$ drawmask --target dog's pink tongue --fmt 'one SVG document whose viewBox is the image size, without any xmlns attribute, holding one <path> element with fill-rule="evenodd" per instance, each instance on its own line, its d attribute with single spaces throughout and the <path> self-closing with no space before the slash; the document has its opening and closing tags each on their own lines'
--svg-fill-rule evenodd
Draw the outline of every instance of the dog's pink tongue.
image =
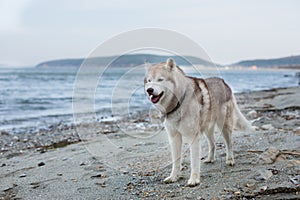
<svg viewBox="0 0 300 200">
<path fill-rule="evenodd" d="M 160 97 L 158 96 L 153 96 L 151 99 L 152 104 L 153 103 L 157 103 Z"/>
</svg>

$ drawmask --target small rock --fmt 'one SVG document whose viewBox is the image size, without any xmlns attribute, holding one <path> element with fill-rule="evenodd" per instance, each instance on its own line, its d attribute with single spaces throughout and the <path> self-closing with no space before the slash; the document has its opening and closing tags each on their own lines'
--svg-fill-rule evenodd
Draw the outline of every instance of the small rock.
<svg viewBox="0 0 300 200">
<path fill-rule="evenodd" d="M 13 138 L 12 139 L 16 141 L 20 140 L 19 139 L 19 137 L 17 136 L 13 136 Z"/>
<path fill-rule="evenodd" d="M 57 173 L 57 176 L 62 176 L 64 174 L 61 173 Z"/>
<path fill-rule="evenodd" d="M 260 128 L 257 126 L 251 126 L 254 131 L 258 131 Z"/>
<path fill-rule="evenodd" d="M 9 133 L 5 131 L 1 131 L 0 134 L 0 135 L 5 136 L 9 136 Z"/>
<path fill-rule="evenodd" d="M 69 158 L 65 157 L 61 160 L 64 161 L 69 160 L 67 159 Z"/>
<path fill-rule="evenodd" d="M 46 153 L 47 151 L 47 149 L 45 148 L 37 148 L 36 151 L 40 152 L 42 155 L 42 153 Z"/>
<path fill-rule="evenodd" d="M 4 163 L 0 166 L 3 167 L 7 165 Z"/>
<path fill-rule="evenodd" d="M 45 163 L 43 162 L 39 162 L 41 163 L 38 163 L 39 168 L 40 167 L 45 165 Z"/>
<path fill-rule="evenodd" d="M 34 183 L 30 183 L 32 189 L 36 189 L 36 188 L 40 187 L 40 183 L 38 182 L 32 182 Z"/>
<path fill-rule="evenodd" d="M 270 147 L 264 151 L 259 157 L 259 163 L 262 164 L 270 164 L 274 162 L 279 154 L 279 150 L 277 148 L 273 147 Z"/>
<path fill-rule="evenodd" d="M 87 164 L 85 162 L 81 162 L 80 165 L 81 166 L 83 166 Z"/>
<path fill-rule="evenodd" d="M 254 179 L 255 179 L 259 181 L 263 181 L 268 179 L 273 176 L 273 175 L 272 171 L 264 169 L 261 169 L 255 174 Z"/>
<path fill-rule="evenodd" d="M 247 182 L 246 187 L 252 190 L 254 190 L 256 187 L 256 183 L 248 183 Z"/>
<path fill-rule="evenodd" d="M 99 185 L 103 188 L 107 187 L 106 186 L 106 182 L 104 181 L 99 181 L 94 184 Z"/>
<path fill-rule="evenodd" d="M 261 187 L 260 187 L 259 191 L 262 192 L 266 191 L 268 187 L 267 186 L 263 186 Z"/>
<path fill-rule="evenodd" d="M 274 128 L 272 124 L 264 124 L 266 125 L 262 125 L 261 128 L 263 130 L 273 130 Z"/>
<path fill-rule="evenodd" d="M 23 178 L 27 176 L 28 175 L 24 173 L 24 174 L 19 175 L 20 178 Z"/>
<path fill-rule="evenodd" d="M 296 130 L 295 128 L 295 134 L 300 135 L 300 128 L 299 126 Z"/>
<path fill-rule="evenodd" d="M 257 118 L 257 112 L 254 110 L 252 110 L 250 111 L 245 115 L 249 118 L 252 119 Z"/>
</svg>

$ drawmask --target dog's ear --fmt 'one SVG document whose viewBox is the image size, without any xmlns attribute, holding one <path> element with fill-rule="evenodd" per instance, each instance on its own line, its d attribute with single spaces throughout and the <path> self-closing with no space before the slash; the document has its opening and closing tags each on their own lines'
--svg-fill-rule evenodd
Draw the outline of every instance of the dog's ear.
<svg viewBox="0 0 300 200">
<path fill-rule="evenodd" d="M 147 61 L 145 61 L 144 66 L 146 71 L 150 71 L 148 70 L 150 69 L 152 65 Z"/>
<path fill-rule="evenodd" d="M 167 63 L 166 61 L 166 66 L 168 71 L 171 71 L 175 69 L 176 65 L 175 61 L 171 58 L 168 58 Z"/>
</svg>

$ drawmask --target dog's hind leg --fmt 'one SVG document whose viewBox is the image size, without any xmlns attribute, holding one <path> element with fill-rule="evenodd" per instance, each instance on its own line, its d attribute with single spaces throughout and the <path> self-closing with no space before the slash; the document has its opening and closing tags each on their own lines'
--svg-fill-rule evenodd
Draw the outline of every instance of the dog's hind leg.
<svg viewBox="0 0 300 200">
<path fill-rule="evenodd" d="M 229 116 L 228 115 L 225 121 L 225 122 L 222 127 L 219 127 L 225 140 L 226 146 L 226 164 L 233 166 L 235 163 L 233 153 L 232 144 L 231 135 L 232 137 L 233 124 L 232 115 Z"/>
<path fill-rule="evenodd" d="M 215 160 L 215 148 L 214 131 L 214 125 L 212 126 L 206 131 L 205 130 L 205 134 L 207 138 L 209 145 L 209 154 L 207 158 L 204 162 L 207 163 L 213 163 Z"/>
</svg>

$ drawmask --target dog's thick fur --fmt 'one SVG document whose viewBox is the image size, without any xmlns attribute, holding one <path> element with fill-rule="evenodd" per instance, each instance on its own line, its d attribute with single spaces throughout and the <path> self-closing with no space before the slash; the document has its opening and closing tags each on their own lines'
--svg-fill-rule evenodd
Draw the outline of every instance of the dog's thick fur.
<svg viewBox="0 0 300 200">
<path fill-rule="evenodd" d="M 165 117 L 165 127 L 168 134 L 173 165 L 171 175 L 165 179 L 165 182 L 173 182 L 177 180 L 181 165 L 181 150 L 183 138 L 190 144 L 191 164 L 191 173 L 188 182 L 188 186 L 194 186 L 200 183 L 200 153 L 199 140 L 202 133 L 206 134 L 209 144 L 209 155 L 205 162 L 209 163 L 214 162 L 215 156 L 214 131 L 215 124 L 221 131 L 225 140 L 227 152 L 226 163 L 229 165 L 234 165 L 234 160 L 232 146 L 231 136 L 233 128 L 244 129 L 251 129 L 249 123 L 241 113 L 236 103 L 233 93 L 229 86 L 225 83 L 223 79 L 217 78 L 211 78 L 203 79 L 186 76 L 182 70 L 177 66 L 173 59 L 169 58 L 166 63 L 161 63 L 147 66 L 144 82 L 145 92 L 150 100 L 154 105 Z"/>
</svg>

